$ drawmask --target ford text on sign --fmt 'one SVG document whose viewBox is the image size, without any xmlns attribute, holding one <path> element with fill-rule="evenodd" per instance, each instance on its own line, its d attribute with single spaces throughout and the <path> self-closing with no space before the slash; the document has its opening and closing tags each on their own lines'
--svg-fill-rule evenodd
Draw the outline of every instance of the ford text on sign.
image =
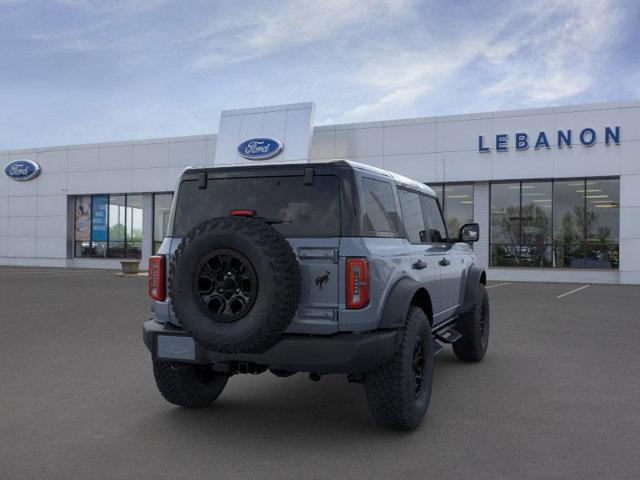
<svg viewBox="0 0 640 480">
<path fill-rule="evenodd" d="M 283 150 L 283 146 L 281 142 L 275 139 L 269 138 L 252 138 L 241 143 L 237 148 L 238 153 L 244 158 L 252 160 L 263 160 L 275 157 Z"/>
<path fill-rule="evenodd" d="M 25 159 L 13 161 L 6 165 L 4 171 L 7 176 L 13 180 L 20 181 L 27 181 L 37 177 L 40 172 L 40 168 L 39 164 L 31 160 Z"/>
</svg>

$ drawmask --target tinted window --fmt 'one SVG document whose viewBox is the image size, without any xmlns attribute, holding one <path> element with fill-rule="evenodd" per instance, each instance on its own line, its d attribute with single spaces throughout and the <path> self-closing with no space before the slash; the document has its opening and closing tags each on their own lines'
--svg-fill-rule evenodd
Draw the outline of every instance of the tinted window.
<svg viewBox="0 0 640 480">
<path fill-rule="evenodd" d="M 169 219 L 173 194 L 169 193 L 164 194 L 154 194 L 153 205 L 154 203 L 153 230 L 153 252 L 156 253 L 161 244 L 167 231 L 167 227 Z"/>
<path fill-rule="evenodd" d="M 422 195 L 420 195 L 421 204 L 427 226 L 427 237 L 428 241 L 438 243 L 443 242 L 447 239 L 447 235 L 445 226 L 439 206 L 435 198 Z"/>
<path fill-rule="evenodd" d="M 401 207 L 403 221 L 408 240 L 412 243 L 422 243 L 420 232 L 425 232 L 425 224 L 419 195 L 415 193 L 402 190 L 398 190 Z"/>
<path fill-rule="evenodd" d="M 398 234 L 399 230 L 398 214 L 396 208 L 393 188 L 391 184 L 386 182 L 363 177 L 362 182 L 364 201 L 364 226 L 365 234 L 382 234 L 386 236 L 394 236 Z"/>
<path fill-rule="evenodd" d="M 196 225 L 210 218 L 228 216 L 231 209 L 248 209 L 256 211 L 258 216 L 274 221 L 272 225 L 284 235 L 293 237 L 340 236 L 340 199 L 338 177 L 330 175 L 316 175 L 313 185 L 306 185 L 303 176 L 210 179 L 206 189 L 199 189 L 197 180 L 186 180 L 181 183 L 177 201 L 173 234 L 177 236 L 184 236 Z"/>
</svg>

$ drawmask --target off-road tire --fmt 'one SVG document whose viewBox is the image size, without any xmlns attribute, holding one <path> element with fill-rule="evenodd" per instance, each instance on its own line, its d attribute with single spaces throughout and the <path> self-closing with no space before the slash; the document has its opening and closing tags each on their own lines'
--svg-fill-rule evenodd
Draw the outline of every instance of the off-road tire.
<svg viewBox="0 0 640 480">
<path fill-rule="evenodd" d="M 183 328 L 200 344 L 214 351 L 231 353 L 242 352 L 261 353 L 274 345 L 291 321 L 298 307 L 300 295 L 300 274 L 297 259 L 287 240 L 276 230 L 265 222 L 255 218 L 235 216 L 215 218 L 199 224 L 190 231 L 177 248 L 169 267 L 169 293 L 176 316 Z M 252 264 L 257 280 L 257 293 L 249 311 L 240 318 L 231 322 L 216 321 L 205 314 L 197 302 L 197 293 L 193 283 L 193 276 L 201 261 L 214 249 L 227 249 L 239 253 Z"/>
<path fill-rule="evenodd" d="M 427 411 L 431 393 L 434 354 L 433 339 L 429 322 L 425 313 L 421 308 L 411 306 L 409 310 L 402 333 L 403 337 L 400 346 L 390 361 L 373 371 L 365 374 L 365 387 L 367 400 L 370 412 L 377 423 L 385 427 L 397 430 L 413 430 L 420 424 Z M 419 395 L 415 396 L 415 380 L 413 374 L 414 349 L 419 341 L 422 342 L 425 354 L 424 363 L 423 387 Z"/>
<path fill-rule="evenodd" d="M 462 360 L 472 362 L 478 362 L 482 360 L 487 350 L 489 338 L 490 326 L 490 313 L 489 298 L 484 284 L 478 284 L 476 291 L 475 298 L 471 310 L 461 315 L 455 328 L 463 336 L 453 344 L 453 349 L 457 357 Z"/>
<path fill-rule="evenodd" d="M 158 389 L 164 398 L 169 402 L 176 405 L 189 408 L 204 408 L 210 406 L 219 396 L 225 387 L 229 376 L 214 371 L 208 366 L 177 362 L 159 361 L 153 361 L 154 375 Z"/>
</svg>

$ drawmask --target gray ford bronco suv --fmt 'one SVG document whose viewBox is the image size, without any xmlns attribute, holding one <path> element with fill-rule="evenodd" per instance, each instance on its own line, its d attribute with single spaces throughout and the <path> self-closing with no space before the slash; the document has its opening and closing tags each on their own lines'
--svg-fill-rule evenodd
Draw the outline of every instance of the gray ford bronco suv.
<svg viewBox="0 0 640 480">
<path fill-rule="evenodd" d="M 144 324 L 143 339 L 152 356 L 155 381 L 164 398 L 174 404 L 190 408 L 207 407 L 220 395 L 231 375 L 269 371 L 281 377 L 307 371 L 316 382 L 324 374 L 346 374 L 349 381 L 364 384 L 370 412 L 380 425 L 406 431 L 417 427 L 428 410 L 435 356 L 449 342 L 458 358 L 476 363 L 484 357 L 488 344 L 490 316 L 485 272 L 477 263 L 469 243 L 479 240 L 478 224 L 466 224 L 456 233 L 448 232 L 435 193 L 426 185 L 386 171 L 347 161 L 322 163 L 265 165 L 186 169 L 181 176 L 171 210 L 167 234 L 157 254 L 149 260 L 149 293 L 152 299 L 152 318 Z"/>
</svg>

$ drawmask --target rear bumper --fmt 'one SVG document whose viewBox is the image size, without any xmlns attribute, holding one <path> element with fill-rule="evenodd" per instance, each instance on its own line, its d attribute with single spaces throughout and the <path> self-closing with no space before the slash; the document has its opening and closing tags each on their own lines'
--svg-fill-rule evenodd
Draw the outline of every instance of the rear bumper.
<svg viewBox="0 0 640 480">
<path fill-rule="evenodd" d="M 389 361 L 395 352 L 400 336 L 397 330 L 383 330 L 360 334 L 342 333 L 324 337 L 300 335 L 283 335 L 278 343 L 264 353 L 238 353 L 230 354 L 211 351 L 194 342 L 192 338 L 183 330 L 169 324 L 161 324 L 154 320 L 150 320 L 144 323 L 143 332 L 144 342 L 155 360 L 177 361 L 204 364 L 223 363 L 246 363 L 297 372 L 340 373 L 361 373 L 372 370 Z"/>
</svg>

